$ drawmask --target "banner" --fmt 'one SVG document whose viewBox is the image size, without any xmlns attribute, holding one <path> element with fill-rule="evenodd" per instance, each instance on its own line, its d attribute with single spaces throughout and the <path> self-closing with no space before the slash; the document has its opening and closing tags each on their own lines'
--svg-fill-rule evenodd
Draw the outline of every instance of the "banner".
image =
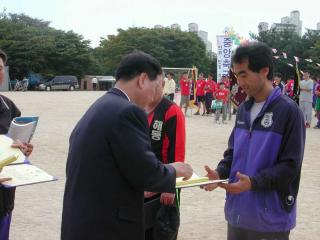
<svg viewBox="0 0 320 240">
<path fill-rule="evenodd" d="M 191 80 L 190 96 L 190 101 L 194 101 L 195 104 L 196 102 L 196 84 L 198 72 L 196 68 L 194 66 L 191 71 L 191 78 L 192 82 Z"/>
<path fill-rule="evenodd" d="M 218 35 L 217 38 L 217 82 L 220 82 L 223 75 L 229 76 L 229 70 L 231 65 L 232 45 L 233 41 L 232 38 L 226 35 Z"/>
</svg>

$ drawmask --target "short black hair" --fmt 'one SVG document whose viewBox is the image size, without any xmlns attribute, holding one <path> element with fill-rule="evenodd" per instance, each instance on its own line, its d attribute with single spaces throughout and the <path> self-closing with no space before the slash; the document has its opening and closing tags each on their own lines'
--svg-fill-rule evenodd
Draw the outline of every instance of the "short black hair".
<svg viewBox="0 0 320 240">
<path fill-rule="evenodd" d="M 275 72 L 274 77 L 277 77 L 281 79 L 282 78 L 282 74 L 280 73 L 276 73 Z"/>
<path fill-rule="evenodd" d="M 265 44 L 261 42 L 252 42 L 247 44 L 239 46 L 232 57 L 232 64 L 238 63 L 242 63 L 243 61 L 248 60 L 248 67 L 251 71 L 255 72 L 259 72 L 262 68 L 267 67 L 269 68 L 269 72 L 267 76 L 268 80 L 272 80 L 273 72 L 273 63 L 272 59 L 273 57 L 273 53 L 270 47 Z"/>
<path fill-rule="evenodd" d="M 135 50 L 131 53 L 124 56 L 119 64 L 115 74 L 116 82 L 120 79 L 127 81 L 128 81 L 134 78 L 142 73 L 146 73 L 151 81 L 156 79 L 158 75 L 162 74 L 162 69 L 160 63 L 152 56 L 144 52 Z"/>
<path fill-rule="evenodd" d="M 3 60 L 4 64 L 5 64 L 7 60 L 7 56 L 5 52 L 3 52 L 0 48 L 0 58 Z"/>
<path fill-rule="evenodd" d="M 174 76 L 173 72 L 168 72 L 167 74 L 171 76 L 171 77 L 175 77 Z"/>
</svg>

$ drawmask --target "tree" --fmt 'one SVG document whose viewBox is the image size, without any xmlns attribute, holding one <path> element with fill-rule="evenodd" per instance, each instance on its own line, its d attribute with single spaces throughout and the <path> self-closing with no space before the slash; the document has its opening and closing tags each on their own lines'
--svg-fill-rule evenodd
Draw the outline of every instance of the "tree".
<svg viewBox="0 0 320 240">
<path fill-rule="evenodd" d="M 168 28 L 162 29 L 130 28 L 127 30 L 118 29 L 118 35 L 109 35 L 107 39 L 103 39 L 97 51 L 99 51 L 102 61 L 107 73 L 112 74 L 123 56 L 135 50 L 140 50 L 150 54 L 159 60 L 162 66 L 169 67 L 190 67 L 197 66 L 200 71 L 208 71 L 209 69 L 210 61 L 206 53 L 205 45 L 199 37 L 193 33 L 185 32 L 178 30 L 173 30 Z"/>
<path fill-rule="evenodd" d="M 0 16 L 0 47 L 9 55 L 8 64 L 10 67 L 10 77 L 14 79 L 16 78 L 20 79 L 25 76 L 30 72 L 34 72 L 39 73 L 48 78 L 57 75 L 75 75 L 81 77 L 85 74 L 92 72 L 95 67 L 95 60 L 88 40 L 84 40 L 82 36 L 71 31 L 66 32 L 49 27 L 50 22 L 32 18 L 23 14 L 6 14 L 4 11 Z"/>
<path fill-rule="evenodd" d="M 278 51 L 277 55 L 281 55 L 279 59 L 275 60 L 275 67 L 274 72 L 281 72 L 284 76 L 283 80 L 287 80 L 289 77 L 294 75 L 295 69 L 289 66 L 288 63 L 295 64 L 293 57 L 294 56 L 300 57 L 299 68 L 303 70 L 307 69 L 314 75 L 320 75 L 320 68 L 314 62 L 320 62 L 319 56 L 320 52 L 319 44 L 320 42 L 320 31 L 309 30 L 301 37 L 297 35 L 294 31 L 290 31 L 276 32 L 272 30 L 261 32 L 257 35 L 251 33 L 250 35 L 252 39 L 265 43 L 271 47 L 277 49 Z M 287 53 L 288 59 L 283 58 L 281 54 L 283 52 Z M 313 60 L 312 64 L 304 59 L 309 59 Z"/>
</svg>

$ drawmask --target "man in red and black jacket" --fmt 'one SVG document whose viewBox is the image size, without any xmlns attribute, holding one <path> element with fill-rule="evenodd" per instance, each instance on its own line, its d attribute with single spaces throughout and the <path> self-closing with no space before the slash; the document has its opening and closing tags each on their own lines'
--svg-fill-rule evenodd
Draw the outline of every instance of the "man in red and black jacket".
<svg viewBox="0 0 320 240">
<path fill-rule="evenodd" d="M 185 156 L 186 133 L 185 130 L 185 119 L 184 115 L 178 106 L 173 102 L 163 97 L 162 92 L 163 87 L 159 89 L 155 96 L 153 104 L 146 109 L 148 115 L 149 131 L 152 149 L 160 161 L 166 164 L 176 162 L 184 162 Z M 159 217 L 160 211 L 174 217 L 175 220 L 170 223 L 170 228 L 174 231 L 164 234 L 164 229 L 161 229 L 161 225 L 157 220 L 154 227 L 146 232 L 146 240 L 171 239 L 177 239 L 180 220 L 179 212 L 180 198 L 180 191 L 176 191 L 176 193 L 160 193 L 160 203 L 161 205 L 157 214 Z M 145 192 L 145 198 L 150 198 L 159 193 L 155 193 Z M 168 216 L 171 220 L 173 219 Z"/>
</svg>

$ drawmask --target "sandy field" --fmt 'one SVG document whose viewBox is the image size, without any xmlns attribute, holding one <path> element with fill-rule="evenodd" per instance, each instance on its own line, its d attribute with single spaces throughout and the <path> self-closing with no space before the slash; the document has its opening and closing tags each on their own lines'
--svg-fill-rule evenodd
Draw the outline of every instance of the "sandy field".
<svg viewBox="0 0 320 240">
<path fill-rule="evenodd" d="M 105 92 L 5 92 L 4 95 L 12 99 L 21 110 L 24 116 L 35 115 L 41 117 L 32 143 L 36 146 L 31 158 L 32 163 L 44 169 L 59 179 L 55 182 L 19 187 L 16 193 L 16 199 L 10 239 L 15 240 L 59 240 L 62 206 L 62 202 L 65 180 L 65 169 L 68 146 L 68 140 L 70 133 L 77 122 L 90 105 Z M 181 224 L 179 240 L 201 240 L 226 239 L 226 224 L 223 211 L 225 193 L 221 188 L 211 192 L 206 192 L 198 188 L 189 188 L 182 191 L 181 214 Z M 320 204 L 319 200 L 320 192 L 320 148 L 319 144 L 320 136 L 320 130 L 312 129 L 307 129 L 307 138 L 298 203 L 297 227 L 291 232 L 291 239 L 319 239 L 320 225 Z M 232 121 L 225 125 L 214 124 L 213 117 L 203 116 L 186 117 L 187 137 L 187 145 L 186 160 L 191 163 L 195 171 L 200 175 L 204 174 L 203 166 L 208 165 L 214 168 L 221 158 L 233 125 Z"/>
</svg>

